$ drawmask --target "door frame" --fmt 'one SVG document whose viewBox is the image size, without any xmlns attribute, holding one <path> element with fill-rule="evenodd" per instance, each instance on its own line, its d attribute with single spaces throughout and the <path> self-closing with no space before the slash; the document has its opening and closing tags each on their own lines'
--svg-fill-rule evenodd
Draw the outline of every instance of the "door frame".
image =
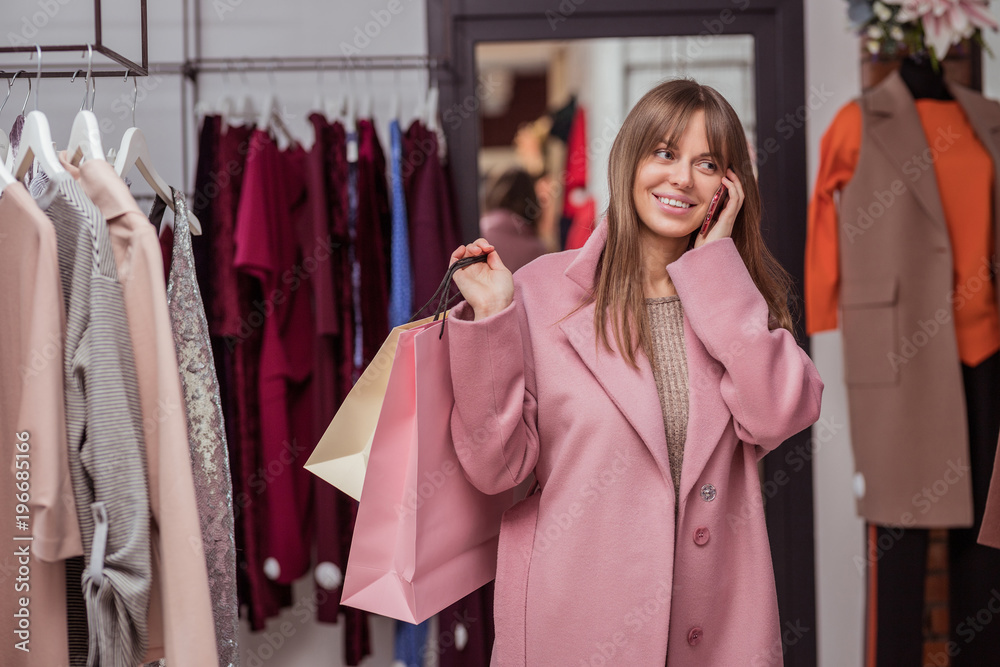
<svg viewBox="0 0 1000 667">
<path fill-rule="evenodd" d="M 808 352 L 808 340 L 804 334 L 801 303 L 807 207 L 806 121 L 810 111 L 823 102 L 823 91 L 806 91 L 803 2 L 794 0 L 613 0 L 427 0 L 428 55 L 449 64 L 433 72 L 439 91 L 439 109 L 447 142 L 463 239 L 468 243 L 479 236 L 478 113 L 482 83 L 476 80 L 474 55 L 476 42 L 648 36 L 696 35 L 706 47 L 717 34 L 751 34 L 754 38 L 754 62 L 759 182 L 763 208 L 762 231 L 766 244 L 794 279 L 795 291 L 790 304 L 796 317 L 796 335 Z M 817 628 L 814 562 L 812 446 L 809 429 L 791 438 L 763 459 L 766 513 L 782 627 Z M 813 667 L 816 663 L 817 632 L 807 632 L 782 644 L 786 667 Z"/>
</svg>

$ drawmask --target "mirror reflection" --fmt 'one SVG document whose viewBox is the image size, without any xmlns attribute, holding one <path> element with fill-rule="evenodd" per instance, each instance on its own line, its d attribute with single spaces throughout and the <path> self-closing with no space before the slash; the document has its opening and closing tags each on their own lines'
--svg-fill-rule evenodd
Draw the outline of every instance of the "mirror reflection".
<svg viewBox="0 0 1000 667">
<path fill-rule="evenodd" d="M 754 62 L 754 38 L 750 35 L 717 35 L 708 40 L 697 36 L 616 38 L 479 43 L 475 52 L 477 75 L 482 95 L 479 117 L 478 163 L 480 188 L 480 231 L 492 230 L 512 213 L 525 222 L 530 240 L 503 255 L 512 257 L 514 269 L 542 253 L 581 247 L 607 204 L 607 162 L 611 146 L 625 116 L 643 94 L 661 80 L 687 77 L 717 89 L 731 104 L 742 121 L 752 153 L 756 138 Z"/>
</svg>

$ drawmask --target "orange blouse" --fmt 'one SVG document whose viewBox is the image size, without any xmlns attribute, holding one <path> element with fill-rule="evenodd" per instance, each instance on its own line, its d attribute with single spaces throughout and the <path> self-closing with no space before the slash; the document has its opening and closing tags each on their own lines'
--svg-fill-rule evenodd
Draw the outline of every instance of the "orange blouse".
<svg viewBox="0 0 1000 667">
<path fill-rule="evenodd" d="M 959 136 L 949 150 L 938 154 L 934 168 L 952 250 L 956 298 L 953 302 L 959 356 L 964 364 L 973 367 L 1000 349 L 1000 324 L 994 284 L 990 279 L 982 281 L 980 272 L 984 262 L 988 268 L 994 249 L 992 217 L 993 164 L 957 102 L 918 98 L 915 103 L 928 143 L 934 139 L 940 128 L 954 129 L 951 136 Z M 837 328 L 839 287 L 838 224 L 835 196 L 851 179 L 858 161 L 862 132 L 861 108 L 852 101 L 840 110 L 821 140 L 820 161 L 814 193 L 809 205 L 804 279 L 806 328 L 809 334 Z"/>
</svg>

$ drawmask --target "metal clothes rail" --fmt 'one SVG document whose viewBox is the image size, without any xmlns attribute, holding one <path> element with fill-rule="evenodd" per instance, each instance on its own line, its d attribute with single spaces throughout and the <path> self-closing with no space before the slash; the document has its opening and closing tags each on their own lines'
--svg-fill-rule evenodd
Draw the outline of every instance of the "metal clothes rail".
<svg viewBox="0 0 1000 667">
<path fill-rule="evenodd" d="M 146 76 L 158 74 L 183 76 L 193 82 L 203 73 L 240 74 L 251 72 L 265 72 L 272 73 L 285 72 L 391 70 L 445 70 L 449 67 L 445 61 L 421 55 L 351 57 L 337 56 L 291 56 L 212 58 L 190 59 L 184 62 L 147 64 L 144 68 L 116 54 L 114 58 L 106 52 L 94 47 L 95 54 L 100 51 L 128 69 L 110 69 L 98 66 L 93 67 L 92 76 L 105 77 Z M 0 78 L 11 79 L 17 74 L 22 77 L 36 76 L 27 62 L 23 67 L 0 64 Z M 41 77 L 46 78 L 70 78 L 80 73 L 80 69 L 48 69 L 43 65 Z M 87 52 L 87 45 L 60 45 L 47 47 L 41 46 L 42 52 Z M 0 53 L 9 52 L 36 53 L 36 47 L 0 47 Z"/>
</svg>

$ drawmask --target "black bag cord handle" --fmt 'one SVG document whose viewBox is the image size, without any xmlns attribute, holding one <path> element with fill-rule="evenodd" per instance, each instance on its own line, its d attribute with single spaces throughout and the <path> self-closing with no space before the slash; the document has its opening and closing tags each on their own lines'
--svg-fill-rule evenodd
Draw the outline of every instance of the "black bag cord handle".
<svg viewBox="0 0 1000 667">
<path fill-rule="evenodd" d="M 442 281 L 433 296 L 420 308 L 414 314 L 407 323 L 412 322 L 418 318 L 421 312 L 425 310 L 431 303 L 437 300 L 437 304 L 434 314 L 434 321 L 441 317 L 455 298 L 459 297 L 461 293 L 449 296 L 450 285 L 455 272 L 470 265 L 487 260 L 488 253 L 476 256 L 468 257 L 457 260 L 449 267 Z M 439 339 L 443 336 L 444 326 L 443 321 Z"/>
</svg>

